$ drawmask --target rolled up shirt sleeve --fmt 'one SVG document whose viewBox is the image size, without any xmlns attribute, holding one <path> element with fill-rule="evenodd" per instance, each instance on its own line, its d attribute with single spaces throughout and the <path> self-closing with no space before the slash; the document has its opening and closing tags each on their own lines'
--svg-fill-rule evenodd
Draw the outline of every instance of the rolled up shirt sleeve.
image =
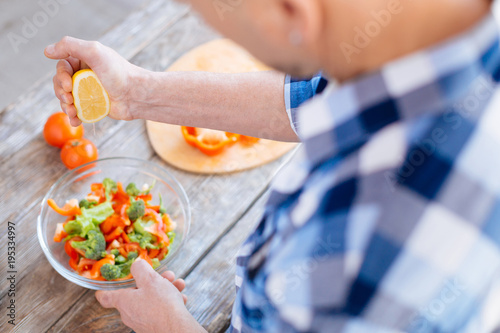
<svg viewBox="0 0 500 333">
<path fill-rule="evenodd" d="M 297 117 L 296 113 L 299 107 L 305 102 L 323 91 L 328 84 L 328 80 L 324 77 L 322 73 L 318 73 L 318 74 L 309 79 L 302 79 L 294 78 L 289 75 L 286 76 L 285 83 L 285 89 L 284 93 L 286 109 L 292 129 L 298 134 L 299 123 L 297 121 Z"/>
</svg>

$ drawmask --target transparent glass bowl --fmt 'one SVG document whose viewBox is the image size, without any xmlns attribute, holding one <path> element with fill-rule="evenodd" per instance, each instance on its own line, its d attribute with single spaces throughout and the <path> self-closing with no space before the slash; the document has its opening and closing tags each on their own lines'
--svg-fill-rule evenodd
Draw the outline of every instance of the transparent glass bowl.
<svg viewBox="0 0 500 333">
<path fill-rule="evenodd" d="M 161 194 L 168 214 L 177 223 L 175 240 L 170 246 L 170 251 L 157 270 L 160 274 L 167 270 L 167 265 L 181 248 L 188 234 L 191 220 L 189 200 L 182 186 L 168 171 L 156 164 L 148 161 L 131 158 L 109 158 L 95 161 L 67 172 L 53 185 L 43 199 L 41 206 L 41 210 L 37 223 L 37 231 L 39 242 L 45 255 L 52 266 L 57 272 L 70 281 L 80 286 L 96 290 L 112 290 L 124 288 L 135 287 L 135 281 L 131 279 L 122 281 L 97 281 L 82 277 L 69 266 L 69 258 L 64 249 L 64 242 L 54 242 L 53 239 L 57 223 L 65 222 L 65 217 L 54 212 L 47 204 L 47 199 L 52 198 L 60 205 L 73 198 L 82 199 L 89 193 L 91 184 L 100 182 L 107 177 L 122 183 L 124 187 L 130 182 L 134 182 L 140 189 L 143 184 L 152 184 L 153 180 L 157 180 L 152 192 L 154 205 L 159 203 L 159 194 Z"/>
</svg>

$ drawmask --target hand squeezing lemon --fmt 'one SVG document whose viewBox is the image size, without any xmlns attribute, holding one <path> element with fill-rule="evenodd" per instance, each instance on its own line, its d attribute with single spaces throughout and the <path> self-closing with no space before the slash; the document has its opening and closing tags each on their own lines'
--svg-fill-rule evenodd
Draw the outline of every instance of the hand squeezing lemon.
<svg viewBox="0 0 500 333">
<path fill-rule="evenodd" d="M 110 111 L 110 100 L 108 95 L 97 75 L 91 69 L 85 69 L 77 72 L 72 76 L 73 86 L 72 94 L 74 99 L 74 105 L 77 111 L 77 116 L 83 123 L 94 123 L 99 121 L 108 115 Z"/>
</svg>

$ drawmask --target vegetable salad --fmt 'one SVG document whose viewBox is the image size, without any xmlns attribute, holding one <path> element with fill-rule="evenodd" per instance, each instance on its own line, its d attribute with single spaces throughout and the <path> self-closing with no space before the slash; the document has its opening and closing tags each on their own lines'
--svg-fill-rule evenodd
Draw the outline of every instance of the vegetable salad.
<svg viewBox="0 0 500 333">
<path fill-rule="evenodd" d="M 95 183 L 91 185 L 91 192 L 83 200 L 70 199 L 63 207 L 59 207 L 53 199 L 48 199 L 48 205 L 59 214 L 68 217 L 64 223 L 58 223 L 54 237 L 54 242 L 65 242 L 65 251 L 69 257 L 69 265 L 80 275 L 90 279 L 99 280 L 122 280 L 131 279 L 130 267 L 135 259 L 139 257 L 146 260 L 153 268 L 157 268 L 168 253 L 170 245 L 175 237 L 175 223 L 170 218 L 159 194 L 159 205 L 151 205 L 152 197 L 151 190 L 154 185 L 150 186 L 145 185 L 141 190 L 132 182 L 124 189 L 121 183 L 105 177 L 102 183 Z"/>
</svg>

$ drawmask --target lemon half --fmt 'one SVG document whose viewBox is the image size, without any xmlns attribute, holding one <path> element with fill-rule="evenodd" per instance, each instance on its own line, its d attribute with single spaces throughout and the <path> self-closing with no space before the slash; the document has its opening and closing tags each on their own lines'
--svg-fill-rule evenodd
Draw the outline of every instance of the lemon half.
<svg viewBox="0 0 500 333">
<path fill-rule="evenodd" d="M 73 89 L 72 93 L 74 98 L 74 104 L 77 111 L 77 116 L 83 123 L 95 123 L 107 116 L 110 111 L 110 102 L 109 97 L 101 82 L 95 73 L 89 69 L 85 69 L 79 71 L 74 74 L 72 79 L 73 83 Z"/>
</svg>

